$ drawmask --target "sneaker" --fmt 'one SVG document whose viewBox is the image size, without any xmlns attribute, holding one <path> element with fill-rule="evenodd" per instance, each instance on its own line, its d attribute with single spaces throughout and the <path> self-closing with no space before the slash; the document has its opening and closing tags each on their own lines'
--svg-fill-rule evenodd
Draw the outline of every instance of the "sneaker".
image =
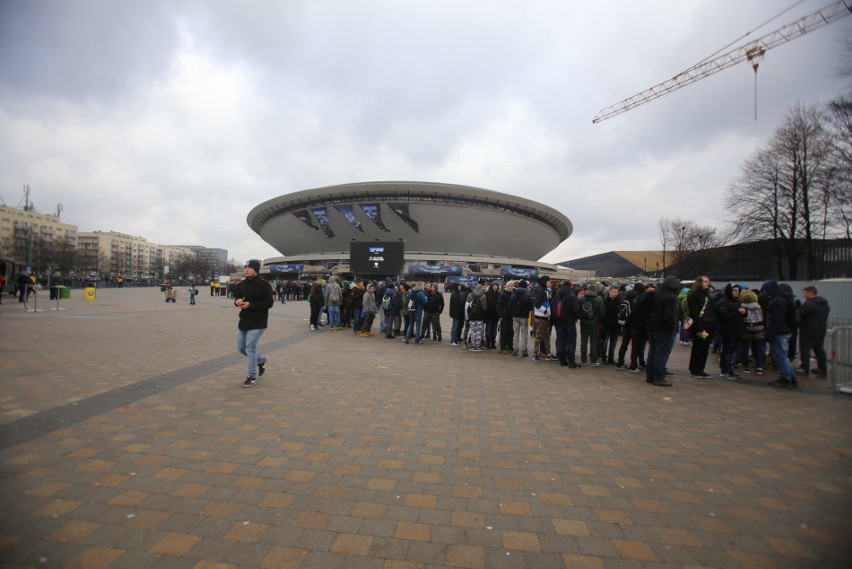
<svg viewBox="0 0 852 569">
<path fill-rule="evenodd" d="M 532 359 L 532 361 L 536 362 L 540 362 L 541 360 L 541 359 L 538 355 L 534 355 Z"/>
<path fill-rule="evenodd" d="M 702 372 L 690 372 L 689 375 L 690 378 L 699 379 L 703 379 L 707 378 L 707 374 L 705 374 Z"/>
<path fill-rule="evenodd" d="M 263 363 L 258 362 L 257 364 L 258 370 L 258 376 L 262 376 L 265 372 L 265 365 L 266 361 L 265 359 Z"/>
<path fill-rule="evenodd" d="M 792 388 L 793 386 L 791 381 L 784 378 L 780 378 L 768 383 L 769 386 L 780 388 Z"/>
<path fill-rule="evenodd" d="M 763 375 L 764 371 L 763 368 L 757 367 L 754 371 L 756 375 Z"/>
<path fill-rule="evenodd" d="M 664 378 L 658 378 L 654 380 L 653 379 L 652 384 L 655 386 L 669 387 L 672 386 L 672 383 L 668 381 Z"/>
<path fill-rule="evenodd" d="M 257 377 L 247 377 L 245 381 L 243 382 L 242 387 L 245 388 L 249 388 L 255 385 L 257 381 Z"/>
<path fill-rule="evenodd" d="M 555 355 L 551 354 L 549 354 L 546 356 L 546 360 L 549 361 L 557 361 L 558 359 Z"/>
<path fill-rule="evenodd" d="M 568 367 L 572 369 L 579 369 L 581 366 L 575 362 L 568 362 Z"/>
<path fill-rule="evenodd" d="M 415 344 L 418 345 L 422 345 L 424 342 L 424 340 L 420 339 L 422 340 L 415 340 Z"/>
<path fill-rule="evenodd" d="M 747 367 L 743 367 L 742 366 L 741 371 L 745 373 L 750 373 L 752 372 L 751 368 Z"/>
<path fill-rule="evenodd" d="M 317 330 L 316 326 L 312 324 L 311 326 L 310 324 L 310 329 L 311 331 L 315 331 Z"/>
<path fill-rule="evenodd" d="M 722 372 L 721 377 L 727 380 L 733 381 L 737 381 L 742 378 L 736 374 L 732 372 L 726 372 L 728 373 L 723 373 Z"/>
<path fill-rule="evenodd" d="M 675 375 L 674 373 L 667 369 L 664 369 L 664 376 L 667 377 L 671 377 Z"/>
<path fill-rule="evenodd" d="M 452 341 L 450 342 L 450 346 L 458 346 L 459 344 L 458 342 Z"/>
<path fill-rule="evenodd" d="M 629 372 L 634 373 L 640 373 L 644 371 L 644 370 L 637 367 L 632 367 L 628 369 Z"/>
<path fill-rule="evenodd" d="M 481 348 L 479 347 L 474 347 L 473 349 L 472 347 L 470 351 L 475 352 L 481 352 L 485 351 Z"/>
<path fill-rule="evenodd" d="M 601 365 L 601 360 L 599 359 L 597 360 L 596 360 L 589 365 L 592 367 L 600 367 Z"/>
</svg>

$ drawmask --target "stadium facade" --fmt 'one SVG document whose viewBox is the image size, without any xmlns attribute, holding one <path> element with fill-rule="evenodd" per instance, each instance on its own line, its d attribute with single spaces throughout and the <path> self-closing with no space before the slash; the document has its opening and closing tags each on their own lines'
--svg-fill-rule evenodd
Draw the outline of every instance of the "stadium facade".
<svg viewBox="0 0 852 569">
<path fill-rule="evenodd" d="M 556 266 L 538 260 L 564 242 L 573 232 L 572 223 L 565 215 L 548 206 L 527 199 L 475 187 L 439 183 L 378 181 L 338 185 L 305 190 L 273 198 L 253 208 L 247 218 L 248 225 L 283 256 L 265 259 L 263 271 L 288 277 L 297 273 L 301 276 L 325 273 L 348 274 L 351 242 L 402 241 L 405 247 L 405 272 L 407 276 L 430 275 L 436 278 L 467 275 L 512 276 L 532 277 L 543 271 L 553 275 L 562 272 L 565 279 L 575 275 Z"/>
</svg>

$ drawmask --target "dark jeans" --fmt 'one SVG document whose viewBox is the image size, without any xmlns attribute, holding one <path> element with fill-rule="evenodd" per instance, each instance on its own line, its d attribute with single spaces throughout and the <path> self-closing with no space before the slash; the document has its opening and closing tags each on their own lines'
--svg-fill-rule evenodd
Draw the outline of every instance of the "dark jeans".
<svg viewBox="0 0 852 569">
<path fill-rule="evenodd" d="M 617 361 L 618 365 L 624 365 L 627 350 L 631 343 L 631 334 L 629 330 L 625 329 L 619 349 L 618 354 L 618 359 Z"/>
<path fill-rule="evenodd" d="M 513 325 L 512 318 L 510 315 L 509 317 L 505 317 L 500 320 L 500 350 L 513 350 Z"/>
<path fill-rule="evenodd" d="M 597 361 L 599 357 L 597 346 L 598 334 L 598 323 L 590 324 L 581 321 L 580 326 L 581 345 L 580 352 L 582 362 L 586 363 L 588 354 L 591 363 Z"/>
<path fill-rule="evenodd" d="M 605 329 L 604 327 L 602 335 L 598 343 L 598 350 L 602 358 L 609 362 L 614 362 L 615 358 L 615 352 L 618 338 L 620 334 L 620 327 L 612 330 Z"/>
<path fill-rule="evenodd" d="M 461 343 L 461 337 L 462 329 L 464 325 L 464 318 L 453 318 L 452 322 L 451 333 L 451 342 Z"/>
<path fill-rule="evenodd" d="M 310 324 L 316 326 L 318 322 L 320 311 L 322 307 L 317 303 L 312 302 L 310 305 Z"/>
<path fill-rule="evenodd" d="M 678 332 L 659 332 L 648 335 L 649 348 L 646 369 L 646 379 L 650 382 L 657 380 L 661 380 L 665 378 L 665 370 Z"/>
<path fill-rule="evenodd" d="M 824 346 L 824 337 L 814 337 L 800 336 L 800 368 L 804 370 L 809 370 L 810 366 L 810 357 L 812 349 L 815 354 L 817 361 L 818 370 L 825 373 L 827 369 L 827 358 Z"/>
<path fill-rule="evenodd" d="M 690 373 L 701 373 L 705 371 L 706 364 L 709 352 L 709 346 L 714 332 L 709 329 L 707 337 L 703 338 L 694 332 L 691 333 L 692 341 L 692 347 L 690 356 L 689 367 Z"/>
<path fill-rule="evenodd" d="M 720 344 L 718 347 L 720 350 L 720 371 L 723 373 L 732 373 L 733 371 L 732 365 L 733 359 L 738 343 L 738 338 L 731 336 L 722 335 Z"/>
<path fill-rule="evenodd" d="M 645 350 L 648 339 L 648 335 L 646 329 L 640 326 L 631 330 L 631 345 L 630 368 L 635 369 L 640 366 L 646 367 Z"/>
<path fill-rule="evenodd" d="M 739 351 L 740 363 L 745 367 L 749 367 L 749 351 L 754 359 L 754 368 L 764 369 L 766 362 L 766 339 L 740 339 L 740 353 Z"/>
<path fill-rule="evenodd" d="M 556 334 L 556 355 L 561 363 L 574 363 L 576 360 L 576 351 L 577 329 L 575 322 L 556 321 L 554 327 Z"/>
<path fill-rule="evenodd" d="M 486 322 L 486 330 L 485 334 L 486 340 L 486 345 L 492 348 L 496 348 L 496 340 L 497 330 L 499 319 L 497 318 L 489 318 Z"/>
</svg>

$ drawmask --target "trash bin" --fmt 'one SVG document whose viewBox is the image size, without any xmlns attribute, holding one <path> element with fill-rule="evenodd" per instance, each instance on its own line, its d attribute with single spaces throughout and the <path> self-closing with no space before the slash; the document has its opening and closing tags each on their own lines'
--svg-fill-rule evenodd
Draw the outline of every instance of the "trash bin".
<svg viewBox="0 0 852 569">
<path fill-rule="evenodd" d="M 60 298 L 63 299 L 69 299 L 71 295 L 71 288 L 69 287 L 63 287 L 59 289 L 60 291 Z"/>
<path fill-rule="evenodd" d="M 96 296 L 96 289 L 93 287 L 89 287 L 85 288 L 84 296 L 85 300 L 95 300 Z"/>
</svg>

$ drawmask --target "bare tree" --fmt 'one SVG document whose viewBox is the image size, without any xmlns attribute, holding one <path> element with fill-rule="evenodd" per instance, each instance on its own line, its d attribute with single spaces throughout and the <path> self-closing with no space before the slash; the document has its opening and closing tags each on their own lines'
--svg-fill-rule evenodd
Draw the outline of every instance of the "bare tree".
<svg viewBox="0 0 852 569">
<path fill-rule="evenodd" d="M 667 265 L 666 260 L 666 253 L 671 241 L 671 223 L 669 219 L 665 217 L 658 219 L 658 236 L 663 249 L 663 260 L 662 275 L 665 276 L 665 270 Z"/>
<path fill-rule="evenodd" d="M 782 258 L 787 258 L 790 271 L 789 278 L 798 278 L 799 239 L 804 243 L 808 269 L 807 278 L 816 278 L 816 258 L 813 240 L 830 234 L 837 226 L 837 218 L 830 214 L 834 147 L 832 134 L 825 126 L 825 115 L 819 108 L 796 105 L 788 114 L 766 147 L 759 150 L 744 162 L 739 176 L 726 191 L 725 206 L 731 214 L 731 236 L 741 241 L 771 239 L 776 243 L 779 276 L 784 279 Z"/>
</svg>

